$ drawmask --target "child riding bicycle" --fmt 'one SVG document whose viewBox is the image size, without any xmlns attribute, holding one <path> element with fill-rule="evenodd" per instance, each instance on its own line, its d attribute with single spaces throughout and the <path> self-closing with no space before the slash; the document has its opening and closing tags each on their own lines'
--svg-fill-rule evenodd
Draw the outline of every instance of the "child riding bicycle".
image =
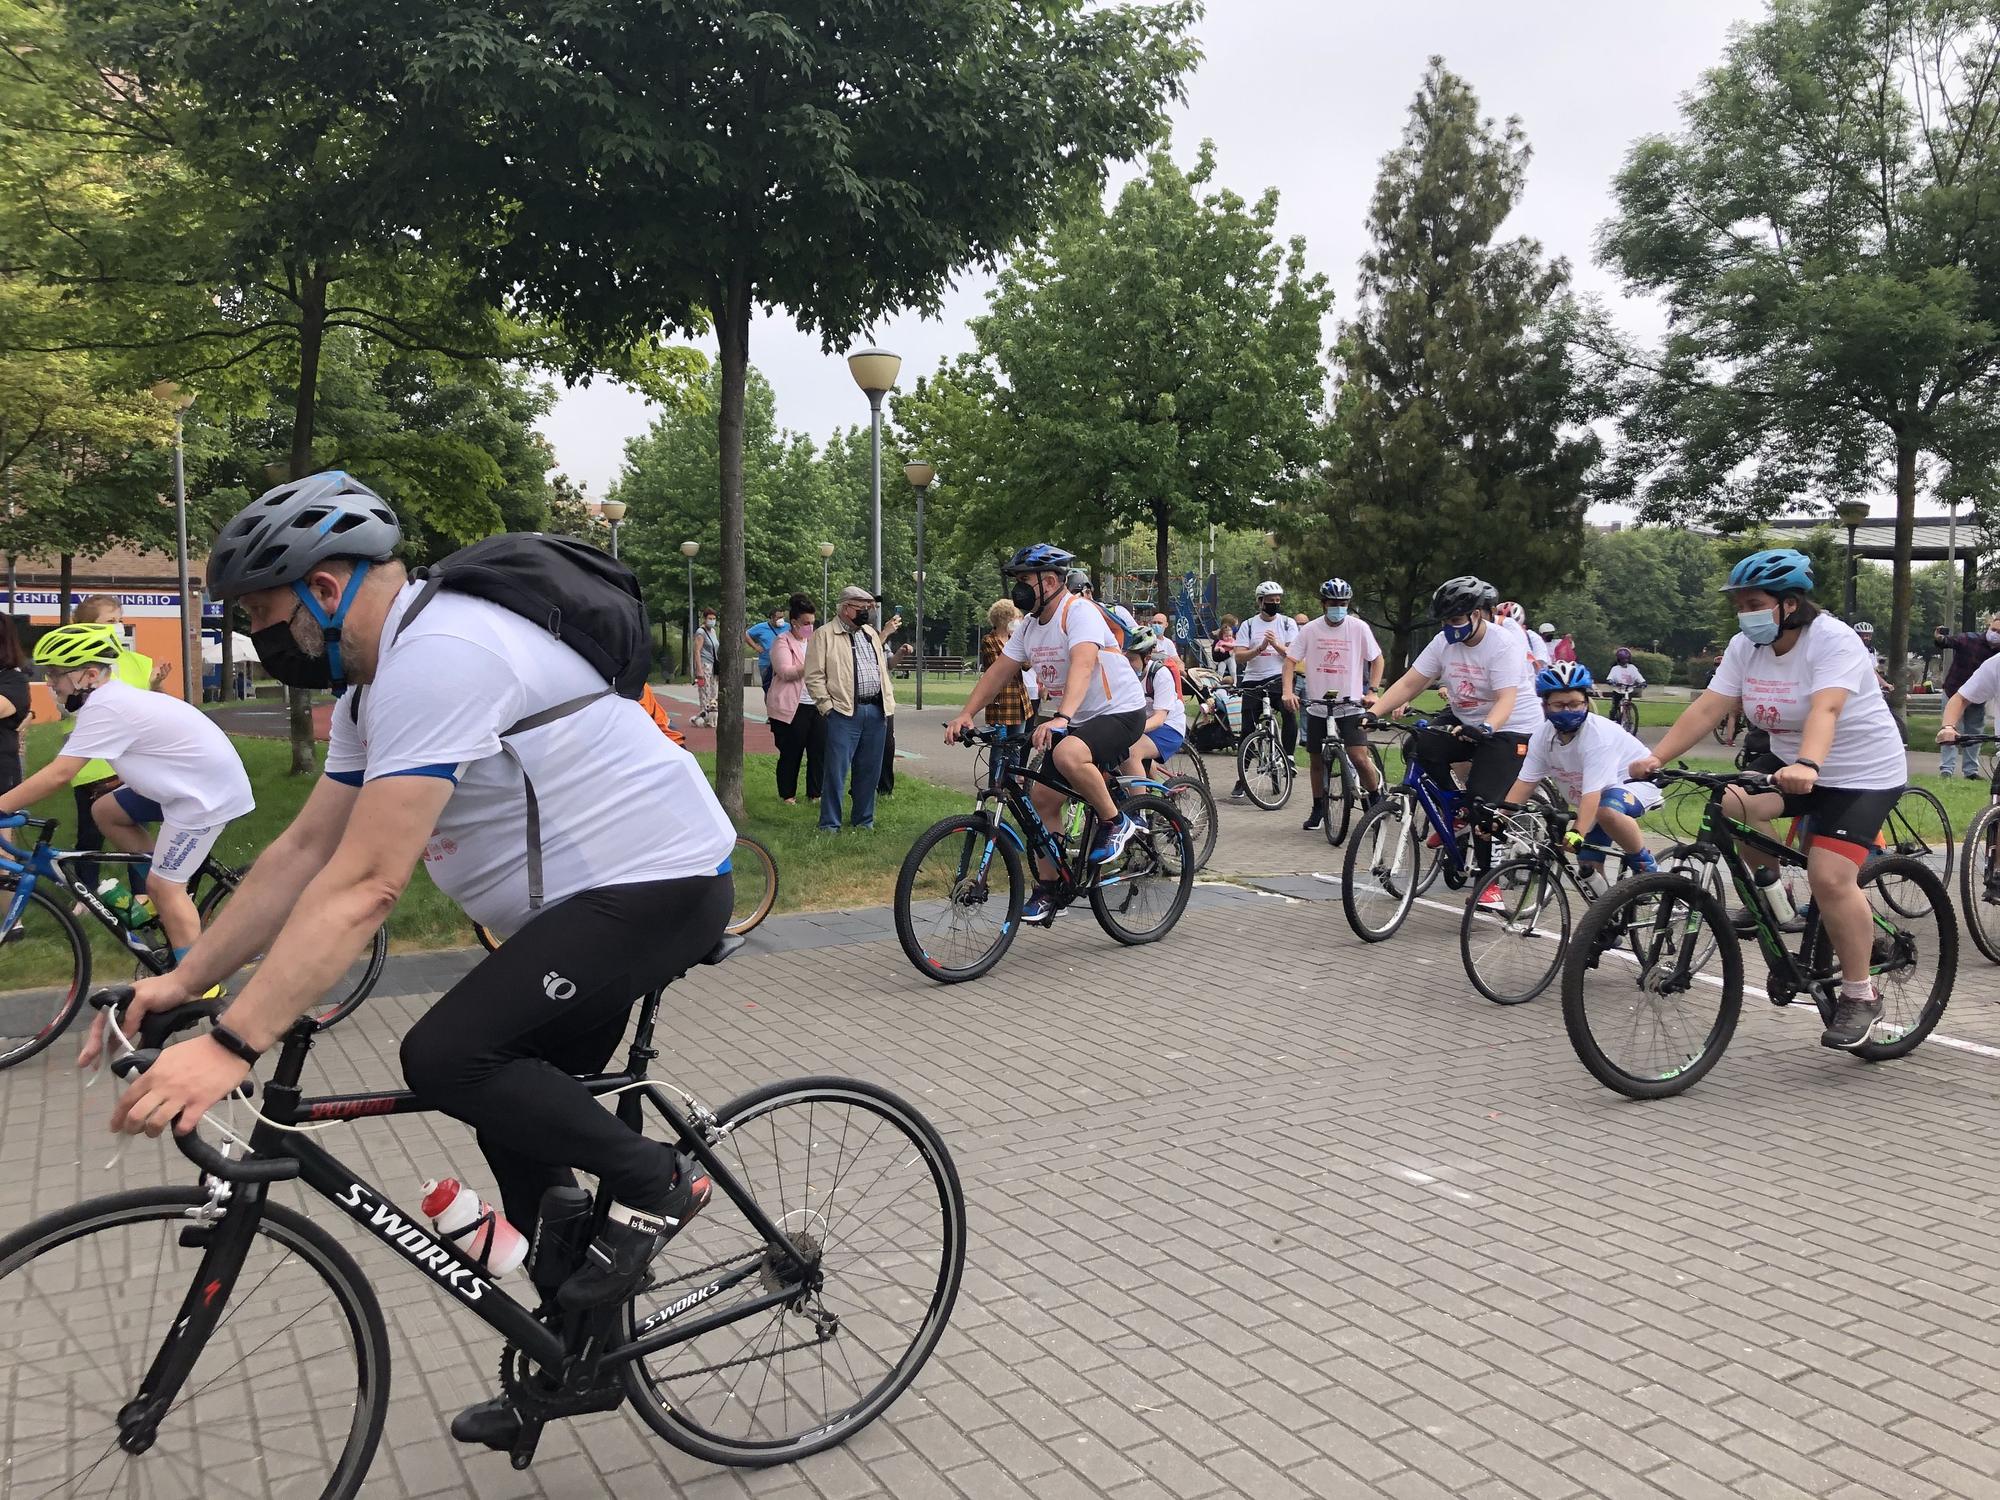
<svg viewBox="0 0 2000 1500">
<path fill-rule="evenodd" d="M 1156 628 L 1146 627 L 1132 633 L 1126 644 L 1127 658 L 1147 693 L 1145 730 L 1121 770 L 1128 777 L 1144 776 L 1146 763 L 1164 764 L 1180 751 L 1185 740 L 1187 724 L 1185 704 L 1168 658 L 1174 647 Z"/>
<path fill-rule="evenodd" d="M 1663 793 L 1649 782 L 1628 780 L 1627 766 L 1647 753 L 1644 744 L 1615 721 L 1592 713 L 1593 677 L 1586 665 L 1559 661 L 1538 671 L 1534 684 L 1546 721 L 1530 738 L 1520 776 L 1507 798 L 1508 804 L 1524 805 L 1542 778 L 1553 777 L 1574 812 L 1574 825 L 1565 837 L 1585 875 L 1602 875 L 1606 852 L 1616 846 L 1627 869 L 1649 874 L 1658 868 L 1643 839 L 1640 818 L 1663 803 Z"/>
</svg>

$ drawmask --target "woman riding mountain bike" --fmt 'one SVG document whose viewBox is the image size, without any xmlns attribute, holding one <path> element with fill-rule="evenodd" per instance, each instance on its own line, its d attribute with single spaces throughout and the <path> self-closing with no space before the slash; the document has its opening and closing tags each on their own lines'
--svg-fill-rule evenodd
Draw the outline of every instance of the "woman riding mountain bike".
<svg viewBox="0 0 2000 1500">
<path fill-rule="evenodd" d="M 1674 722 L 1653 753 L 1632 762 L 1631 776 L 1644 778 L 1688 751 L 1727 716 L 1738 713 L 1771 736 L 1771 752 L 1785 763 L 1771 776 L 1776 791 L 1752 794 L 1732 787 L 1723 803 L 1727 813 L 1767 832 L 1777 816 L 1809 817 L 1807 880 L 1844 976 L 1840 1000 L 1821 1040 L 1825 1046 L 1851 1049 L 1863 1045 L 1883 1010 L 1870 974 L 1874 922 L 1858 878 L 1879 830 L 1907 783 L 1905 749 L 1876 677 L 1873 660 L 1852 629 L 1811 602 L 1813 577 L 1810 559 L 1792 548 L 1754 552 L 1734 566 L 1724 587 L 1736 607 L 1740 631 L 1730 642 L 1707 690 Z M 1760 887 L 1779 882 L 1775 864 L 1746 849 Z"/>
</svg>

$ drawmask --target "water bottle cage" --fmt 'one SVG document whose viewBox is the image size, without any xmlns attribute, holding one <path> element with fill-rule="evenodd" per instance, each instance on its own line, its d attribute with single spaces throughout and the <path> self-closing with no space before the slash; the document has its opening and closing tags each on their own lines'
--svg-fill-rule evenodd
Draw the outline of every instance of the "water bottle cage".
<svg viewBox="0 0 2000 1500">
<path fill-rule="evenodd" d="M 476 1263 L 484 1265 L 493 1247 L 493 1229 L 498 1215 L 489 1207 L 472 1221 L 456 1230 L 450 1231 L 438 1230 L 438 1238 L 457 1244 L 482 1230 L 486 1231 L 484 1240 L 463 1247 Z"/>
</svg>

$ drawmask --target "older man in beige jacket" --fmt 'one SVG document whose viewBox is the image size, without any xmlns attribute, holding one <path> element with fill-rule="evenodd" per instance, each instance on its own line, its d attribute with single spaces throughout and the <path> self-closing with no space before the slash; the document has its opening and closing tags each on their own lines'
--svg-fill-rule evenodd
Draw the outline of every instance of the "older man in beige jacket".
<svg viewBox="0 0 2000 1500">
<path fill-rule="evenodd" d="M 815 632 L 806 654 L 804 669 L 806 689 L 825 718 L 826 739 L 819 822 L 821 831 L 838 832 L 843 822 L 843 787 L 851 780 L 851 827 L 872 829 L 883 754 L 887 717 L 895 711 L 887 654 L 868 616 L 877 600 L 863 588 L 849 586 L 842 591 L 832 621 Z"/>
</svg>

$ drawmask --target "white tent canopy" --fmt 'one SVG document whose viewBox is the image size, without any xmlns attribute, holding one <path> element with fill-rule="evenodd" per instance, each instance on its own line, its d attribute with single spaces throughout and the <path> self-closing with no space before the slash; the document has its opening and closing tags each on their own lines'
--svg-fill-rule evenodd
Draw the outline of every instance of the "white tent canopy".
<svg viewBox="0 0 2000 1500">
<path fill-rule="evenodd" d="M 249 637 L 239 631 L 233 634 L 233 654 L 234 664 L 239 667 L 255 664 L 257 660 L 255 651 Z M 202 658 L 205 665 L 220 665 L 222 661 L 222 644 L 219 639 L 213 640 L 203 637 Z"/>
</svg>

